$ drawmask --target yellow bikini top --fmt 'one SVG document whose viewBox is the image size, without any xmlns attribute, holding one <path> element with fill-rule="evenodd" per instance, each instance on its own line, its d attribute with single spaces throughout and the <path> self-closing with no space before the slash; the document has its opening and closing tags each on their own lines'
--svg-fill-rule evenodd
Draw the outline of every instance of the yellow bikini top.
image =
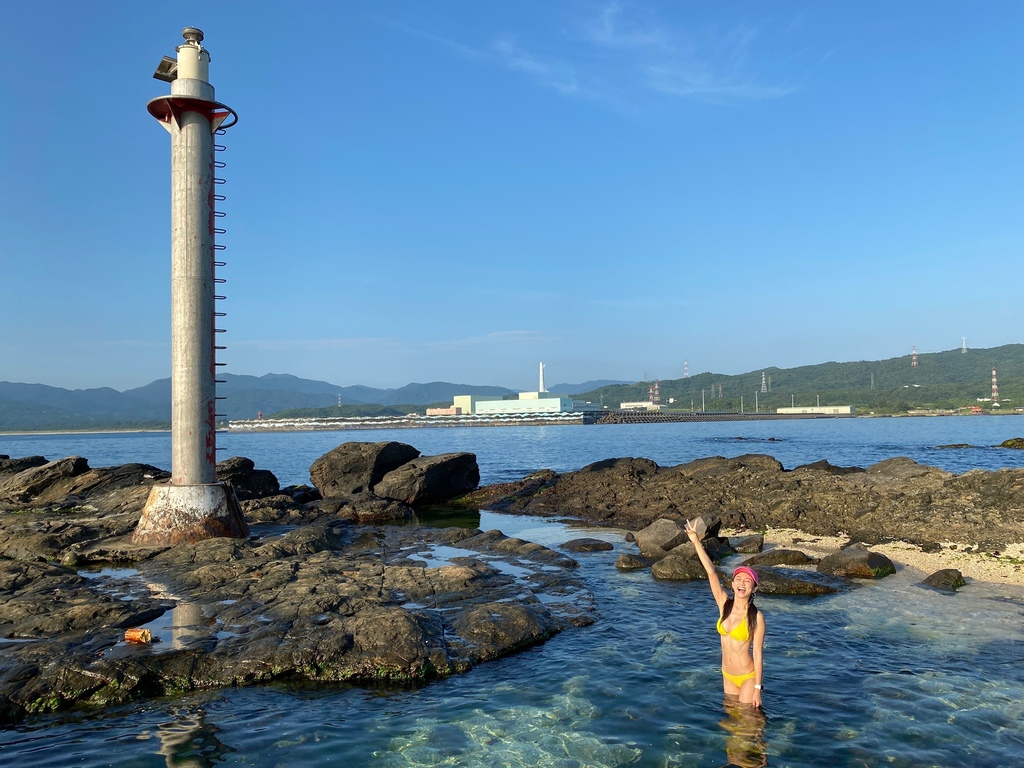
<svg viewBox="0 0 1024 768">
<path fill-rule="evenodd" d="M 733 639 L 742 642 L 748 641 L 750 638 L 748 623 L 745 617 L 730 631 L 726 631 L 723 626 L 723 618 L 719 618 L 716 627 L 719 634 L 725 636 L 727 635 Z"/>
</svg>

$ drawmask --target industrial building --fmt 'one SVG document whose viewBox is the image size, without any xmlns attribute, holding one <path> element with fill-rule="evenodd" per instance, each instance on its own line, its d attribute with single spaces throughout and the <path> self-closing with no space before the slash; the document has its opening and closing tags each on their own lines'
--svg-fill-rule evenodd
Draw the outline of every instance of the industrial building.
<svg viewBox="0 0 1024 768">
<path fill-rule="evenodd" d="M 542 392 L 525 392 L 518 394 L 515 399 L 506 399 L 496 396 L 459 395 L 454 397 L 451 409 L 445 409 L 445 415 L 474 415 L 487 416 L 507 414 L 533 414 L 574 413 L 600 411 L 602 406 L 573 399 L 569 396 Z M 435 415 L 432 408 L 430 415 Z"/>
<path fill-rule="evenodd" d="M 779 414 L 793 415 L 798 414 L 828 415 L 852 415 L 855 410 L 854 406 L 847 405 L 841 406 L 825 406 L 787 407 L 777 408 L 776 411 Z"/>
</svg>

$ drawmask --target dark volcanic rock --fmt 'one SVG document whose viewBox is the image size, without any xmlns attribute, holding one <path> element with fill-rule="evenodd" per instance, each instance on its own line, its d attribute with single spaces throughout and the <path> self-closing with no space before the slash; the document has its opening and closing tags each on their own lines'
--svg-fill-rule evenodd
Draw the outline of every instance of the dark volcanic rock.
<svg viewBox="0 0 1024 768">
<path fill-rule="evenodd" d="M 561 548 L 571 552 L 583 552 L 610 551 L 615 548 L 611 543 L 600 539 L 586 537 L 584 538 L 573 539 L 562 544 Z"/>
<path fill-rule="evenodd" d="M 618 558 L 614 567 L 624 571 L 639 570 L 645 568 L 651 567 L 655 560 L 638 555 L 623 553 Z"/>
<path fill-rule="evenodd" d="M 230 483 L 239 501 L 261 498 L 278 494 L 280 490 L 279 482 L 274 474 L 268 470 L 257 470 L 252 459 L 236 456 L 217 463 L 215 472 L 217 480 Z"/>
<path fill-rule="evenodd" d="M 640 549 L 640 553 L 646 557 L 660 558 L 666 556 L 669 550 L 689 541 L 684 529 L 684 523 L 677 520 L 658 519 L 639 531 L 634 532 L 634 539 Z"/>
<path fill-rule="evenodd" d="M 433 456 L 423 456 L 410 460 L 400 467 L 389 472 L 371 488 L 377 496 L 402 502 L 409 505 L 428 504 L 447 500 L 476 488 L 479 483 L 480 476 L 475 453 L 450 453 Z"/>
<path fill-rule="evenodd" d="M 796 550 L 780 549 L 775 549 L 767 552 L 760 553 L 746 559 L 743 564 L 749 566 L 754 566 L 801 565 L 817 563 L 816 559 L 810 557 L 804 553 Z"/>
<path fill-rule="evenodd" d="M 388 473 L 419 456 L 420 452 L 412 446 L 394 441 L 373 443 L 350 442 L 338 446 L 314 461 L 310 469 L 310 474 L 313 484 L 324 498 L 346 497 L 373 490 L 374 486 Z"/>
<path fill-rule="evenodd" d="M 682 524 L 687 518 L 718 515 L 725 527 L 745 529 L 792 528 L 816 535 L 849 537 L 870 543 L 897 540 L 919 543 L 930 541 L 985 542 L 994 547 L 1024 541 L 1024 469 L 974 470 L 959 476 L 903 458 L 891 459 L 866 468 L 839 468 L 820 462 L 787 471 L 773 457 L 750 455 L 733 458 L 708 458 L 673 467 L 659 467 L 643 459 L 621 459 L 598 462 L 576 472 L 538 474 L 518 482 L 482 488 L 458 502 L 480 508 L 544 516 L 566 515 L 638 531 L 662 518 Z"/>
<path fill-rule="evenodd" d="M 756 534 L 734 539 L 730 539 L 730 545 L 737 553 L 748 554 L 756 554 L 762 551 L 764 544 L 764 536 L 760 534 Z"/>
<path fill-rule="evenodd" d="M 840 551 L 827 556 L 820 561 L 817 567 L 819 572 L 827 574 L 851 578 L 874 579 L 890 575 L 895 573 L 895 567 L 890 559 L 884 555 L 869 550 L 858 544 L 854 544 Z"/>
<path fill-rule="evenodd" d="M 564 629 L 591 623 L 597 611 L 593 597 L 573 572 L 576 562 L 560 553 L 495 532 L 407 527 L 367 528 L 336 517 L 326 516 L 281 535 L 252 540 L 216 539 L 176 546 L 140 564 L 128 587 L 117 579 L 87 579 L 61 566 L 0 560 L 0 632 L 30 641 L 6 646 L 0 657 L 0 714 L 7 723 L 28 713 L 54 711 L 80 703 L 100 705 L 203 688 L 280 680 L 409 682 L 446 676 L 539 642 Z M 124 628 L 151 622 L 172 609 L 174 634 L 162 634 L 160 619 L 153 626 L 157 642 L 147 646 L 124 643 Z M 492 565 L 498 559 L 514 565 L 515 577 Z M 443 544 L 445 560 L 433 560 L 432 552 Z"/>
<path fill-rule="evenodd" d="M 335 514 L 345 518 L 366 523 L 398 522 L 411 520 L 414 514 L 411 507 L 400 501 L 382 498 L 372 493 L 368 492 L 341 498 L 329 498 L 307 504 L 308 509 L 315 509 L 325 514 Z"/>
<path fill-rule="evenodd" d="M 16 458 L 12 458 L 6 455 L 0 456 L 0 476 L 16 474 L 31 468 L 42 466 L 48 463 L 44 456 L 36 456 Z"/>
<path fill-rule="evenodd" d="M 707 574 L 698 559 L 672 554 L 657 561 L 651 566 L 653 575 L 656 579 L 689 581 L 707 579 Z"/>
<path fill-rule="evenodd" d="M 934 588 L 950 591 L 955 591 L 967 584 L 961 572 L 957 569 L 950 568 L 936 571 L 924 579 L 923 583 Z"/>
<path fill-rule="evenodd" d="M 832 594 L 848 589 L 850 585 L 844 580 L 819 573 L 766 566 L 756 568 L 759 579 L 758 592 L 769 595 L 806 596 L 816 596 Z"/>
<path fill-rule="evenodd" d="M 0 503 L 27 503 L 56 486 L 64 485 L 67 480 L 83 473 L 89 469 L 87 460 L 77 456 L 62 459 L 31 467 L 18 472 L 0 477 Z"/>
</svg>

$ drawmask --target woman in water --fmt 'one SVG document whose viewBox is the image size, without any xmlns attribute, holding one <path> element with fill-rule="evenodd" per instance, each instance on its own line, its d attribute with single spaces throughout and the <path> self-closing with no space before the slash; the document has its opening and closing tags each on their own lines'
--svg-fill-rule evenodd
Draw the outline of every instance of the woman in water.
<svg viewBox="0 0 1024 768">
<path fill-rule="evenodd" d="M 760 708 L 762 703 L 763 660 L 762 655 L 765 627 L 764 615 L 754 606 L 753 597 L 758 585 L 758 577 L 754 570 L 744 565 L 734 569 L 732 581 L 733 598 L 727 594 L 692 522 L 688 521 L 685 530 L 707 574 L 712 593 L 718 606 L 720 616 L 717 625 L 717 631 L 721 635 L 723 684 L 726 698 L 736 698 L 741 703 Z"/>
</svg>

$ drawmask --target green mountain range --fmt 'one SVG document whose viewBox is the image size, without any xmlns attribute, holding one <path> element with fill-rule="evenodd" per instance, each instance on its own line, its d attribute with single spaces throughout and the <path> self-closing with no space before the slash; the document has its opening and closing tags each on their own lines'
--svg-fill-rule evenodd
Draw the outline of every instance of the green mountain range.
<svg viewBox="0 0 1024 768">
<path fill-rule="evenodd" d="M 853 405 L 860 414 L 899 414 L 922 409 L 957 409 L 975 407 L 1004 411 L 1024 406 L 1024 345 L 1014 344 L 988 349 L 954 350 L 916 355 L 916 367 L 911 355 L 877 361 L 832 362 L 786 369 L 770 367 L 732 376 L 704 373 L 684 379 L 658 381 L 661 403 L 673 401 L 669 408 L 702 410 L 736 412 L 742 408 L 745 412 L 774 411 L 780 407 L 826 405 Z M 600 388 L 585 395 L 588 400 L 616 407 L 620 402 L 647 400 L 654 381 Z M 1000 407 L 996 409 L 991 401 L 993 367 L 997 372 Z"/>
<path fill-rule="evenodd" d="M 793 405 L 854 405 L 860 414 L 898 414 L 921 409 L 965 409 L 974 407 L 1005 412 L 1024 406 L 1024 344 L 1013 344 L 989 349 L 955 350 L 917 355 L 916 367 L 910 355 L 878 361 L 832 362 L 786 369 L 764 368 L 737 375 L 702 373 L 683 379 L 657 381 L 661 402 L 673 409 L 730 412 L 770 411 Z M 386 389 L 357 386 L 344 387 L 284 374 L 257 376 L 223 374 L 218 393 L 224 418 L 232 420 L 279 416 L 388 415 L 421 412 L 429 405 L 447 405 L 458 394 L 501 396 L 514 394 L 514 390 L 498 386 L 480 386 L 438 382 Z M 170 424 L 170 379 L 161 379 L 139 388 L 122 392 L 109 388 L 70 390 L 39 384 L 0 382 L 0 431 L 135 429 L 167 429 Z M 610 383 L 606 380 L 550 386 L 550 390 L 618 409 L 620 402 L 647 400 L 655 382 Z M 999 409 L 991 401 L 993 367 L 998 371 Z"/>
</svg>

